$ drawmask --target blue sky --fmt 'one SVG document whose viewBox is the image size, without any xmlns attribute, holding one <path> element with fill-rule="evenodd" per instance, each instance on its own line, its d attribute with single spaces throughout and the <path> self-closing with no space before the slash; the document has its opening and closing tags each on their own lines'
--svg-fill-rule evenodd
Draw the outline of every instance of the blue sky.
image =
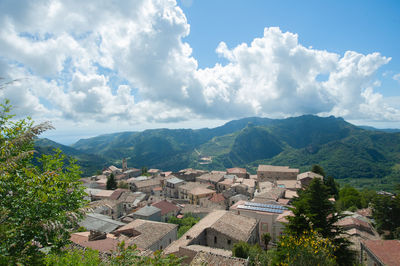
<svg viewBox="0 0 400 266">
<path fill-rule="evenodd" d="M 21 79 L 0 92 L 0 98 L 10 98 L 18 118 L 30 115 L 36 122 L 51 120 L 56 129 L 43 135 L 67 145 L 83 138 L 111 132 L 144 130 L 150 128 L 190 128 L 213 127 L 230 120 L 250 116 L 280 118 L 307 114 L 340 116 L 353 123 L 378 127 L 400 128 L 400 20 L 400 1 L 232 1 L 187 0 L 85 1 L 63 1 L 59 0 L 19 1 L 5 0 L 0 2 L 0 76 L 8 80 Z"/>
</svg>

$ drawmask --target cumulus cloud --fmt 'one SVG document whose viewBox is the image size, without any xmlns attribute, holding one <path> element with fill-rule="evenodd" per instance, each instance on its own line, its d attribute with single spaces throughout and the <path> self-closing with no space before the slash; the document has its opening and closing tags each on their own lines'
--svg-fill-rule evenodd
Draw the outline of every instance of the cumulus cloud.
<svg viewBox="0 0 400 266">
<path fill-rule="evenodd" d="M 282 31 L 278 27 L 265 28 L 263 34 L 248 44 L 244 43 L 232 48 L 222 41 L 216 48 L 216 53 L 228 61 L 225 65 L 217 64 L 213 67 L 201 69 L 192 55 L 192 47 L 182 39 L 190 34 L 190 27 L 184 14 L 174 0 L 103 1 L 60 1 L 56 0 L 28 1 L 17 1 L 5 0 L 0 3 L 0 76 L 10 79 L 25 77 L 23 81 L 11 85 L 0 92 L 0 96 L 10 98 L 20 115 L 29 114 L 39 118 L 64 119 L 81 122 L 87 120 L 103 122 L 123 120 L 131 123 L 174 122 L 195 119 L 228 119 L 256 115 L 272 117 L 283 117 L 304 114 L 337 115 L 349 119 L 400 120 L 399 108 L 391 106 L 382 95 L 373 90 L 379 85 L 375 77 L 376 71 L 391 60 L 377 52 L 365 55 L 349 50 L 342 55 L 301 45 L 296 34 Z"/>
</svg>

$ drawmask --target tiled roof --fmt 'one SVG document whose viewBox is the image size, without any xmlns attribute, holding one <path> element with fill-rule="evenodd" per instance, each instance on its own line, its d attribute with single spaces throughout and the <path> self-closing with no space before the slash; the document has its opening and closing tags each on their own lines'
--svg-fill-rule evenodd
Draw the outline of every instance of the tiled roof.
<svg viewBox="0 0 400 266">
<path fill-rule="evenodd" d="M 171 212 L 178 211 L 179 209 L 179 207 L 178 207 L 174 204 L 165 200 L 151 204 L 153 205 L 152 206 L 156 207 L 161 210 L 161 215 L 165 215 Z"/>
<path fill-rule="evenodd" d="M 88 239 L 90 232 L 78 232 L 80 233 L 75 233 L 71 234 L 70 240 L 76 244 L 82 247 L 89 248 L 100 251 L 100 252 L 111 253 L 111 251 L 116 251 L 118 246 L 119 242 L 113 235 L 109 234 L 107 234 L 107 238 L 99 240 L 91 241 L 88 240 Z"/>
<path fill-rule="evenodd" d="M 306 178 L 318 178 L 323 179 L 323 176 L 313 172 L 309 171 L 307 172 L 302 173 L 298 175 L 297 176 L 297 180 L 300 180 Z"/>
<path fill-rule="evenodd" d="M 400 262 L 400 241 L 398 240 L 367 240 L 363 242 L 363 245 L 371 251 L 383 264 L 383 265 L 394 266 L 398 266 Z"/>
<path fill-rule="evenodd" d="M 137 210 L 134 214 L 142 216 L 150 216 L 158 212 L 162 212 L 161 211 L 159 208 L 152 206 L 146 206 L 142 208 L 141 207 L 138 211 Z"/>
<path fill-rule="evenodd" d="M 118 200 L 120 197 L 122 193 L 130 191 L 127 189 L 123 189 L 119 188 L 115 190 L 114 191 L 110 196 L 109 198 L 113 200 Z"/>
<path fill-rule="evenodd" d="M 196 187 L 198 188 L 195 188 L 189 191 L 188 194 L 197 195 L 202 195 L 214 193 L 216 192 L 213 190 L 201 187 Z"/>
<path fill-rule="evenodd" d="M 204 265 L 209 265 L 224 266 L 228 265 L 231 266 L 235 266 L 248 265 L 248 261 L 245 259 L 235 257 L 219 255 L 212 253 L 201 251 L 199 251 L 193 259 L 190 264 L 191 266 Z"/>
<path fill-rule="evenodd" d="M 240 168 L 236 167 L 234 168 L 230 168 L 225 171 L 229 174 L 239 173 L 244 174 L 248 173 L 246 172 L 248 171 L 244 168 Z"/>
<path fill-rule="evenodd" d="M 251 235 L 251 233 L 254 229 L 257 224 L 257 219 L 238 215 L 231 212 L 228 212 L 213 224 L 209 227 L 223 234 L 239 241 L 243 241 L 247 242 L 247 241 Z"/>
<path fill-rule="evenodd" d="M 78 224 L 82 226 L 88 230 L 94 230 L 107 233 L 111 232 L 121 226 L 125 225 L 124 223 L 111 219 L 111 217 L 105 215 L 94 213 L 87 213 L 85 218 Z"/>
<path fill-rule="evenodd" d="M 204 181 L 208 181 L 216 183 L 224 179 L 224 174 L 220 173 L 206 173 L 196 178 L 196 179 Z"/>
<path fill-rule="evenodd" d="M 115 231 L 118 233 L 131 229 L 133 229 L 140 234 L 136 236 L 129 238 L 126 242 L 131 245 L 136 244 L 139 248 L 144 249 L 148 248 L 155 243 L 160 241 L 163 237 L 171 231 L 178 227 L 176 224 L 165 223 L 145 220 L 137 219 Z"/>
<path fill-rule="evenodd" d="M 299 172 L 299 169 L 292 169 L 288 167 L 290 166 L 282 166 L 264 165 L 259 165 L 258 170 L 258 171 L 262 171 L 279 172 Z"/>
<path fill-rule="evenodd" d="M 168 179 L 167 180 L 166 182 L 173 184 L 178 184 L 183 182 L 185 181 L 176 177 L 172 177 Z"/>
<path fill-rule="evenodd" d="M 225 199 L 222 193 L 217 193 L 213 195 L 212 195 L 209 200 L 216 203 L 224 202 L 225 200 Z"/>
</svg>

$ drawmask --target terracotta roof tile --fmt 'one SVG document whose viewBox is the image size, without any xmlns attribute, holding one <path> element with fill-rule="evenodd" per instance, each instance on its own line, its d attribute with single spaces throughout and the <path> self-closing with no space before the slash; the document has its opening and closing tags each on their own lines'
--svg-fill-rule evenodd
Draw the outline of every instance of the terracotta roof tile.
<svg viewBox="0 0 400 266">
<path fill-rule="evenodd" d="M 385 265 L 391 266 L 400 265 L 400 241 L 398 240 L 368 240 L 363 242 L 364 246 L 366 247 Z"/>
<path fill-rule="evenodd" d="M 161 215 L 165 215 L 169 213 L 174 211 L 178 211 L 179 209 L 179 207 L 178 207 L 174 204 L 165 200 L 151 204 L 153 205 L 152 206 L 156 207 L 161 210 Z"/>
</svg>

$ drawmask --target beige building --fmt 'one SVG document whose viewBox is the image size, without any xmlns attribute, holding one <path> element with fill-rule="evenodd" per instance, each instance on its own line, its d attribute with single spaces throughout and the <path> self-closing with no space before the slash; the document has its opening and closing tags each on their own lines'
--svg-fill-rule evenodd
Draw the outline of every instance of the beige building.
<svg viewBox="0 0 400 266">
<path fill-rule="evenodd" d="M 297 180 L 297 176 L 299 173 L 299 169 L 292 169 L 288 167 L 290 166 L 281 166 L 263 165 L 259 165 L 257 172 L 257 177 L 259 182 L 269 181 L 284 180 Z"/>
<path fill-rule="evenodd" d="M 200 204 L 200 200 L 204 198 L 209 198 L 213 196 L 216 192 L 216 191 L 206 188 L 198 187 L 193 189 L 188 192 L 189 202 L 192 204 L 198 205 Z"/>
<path fill-rule="evenodd" d="M 259 235 L 258 239 L 262 239 L 261 236 L 265 233 L 269 233 L 272 241 L 276 241 L 282 231 L 282 225 L 276 221 L 279 215 L 288 209 L 286 207 L 273 202 L 269 204 L 259 203 L 244 201 L 240 201 L 230 207 L 230 210 L 234 213 L 242 216 L 249 217 L 259 220 L 259 227 L 258 229 Z M 260 245 L 263 245 L 262 240 Z"/>
<path fill-rule="evenodd" d="M 178 195 L 179 199 L 189 200 L 189 191 L 191 191 L 191 190 L 199 187 L 204 188 L 210 187 L 209 186 L 209 184 L 203 184 L 195 182 L 187 182 L 184 184 L 179 186 L 178 189 Z"/>
<path fill-rule="evenodd" d="M 208 248 L 214 248 L 207 251 L 209 252 L 215 253 L 222 249 L 230 251 L 235 243 L 242 241 L 252 244 L 259 243 L 258 222 L 256 219 L 235 214 L 229 211 L 219 210 L 209 214 L 201 220 L 190 229 L 180 238 L 165 249 L 165 254 L 175 254 L 179 256 L 185 255 L 184 249 L 193 245 L 205 246 Z"/>
<path fill-rule="evenodd" d="M 319 178 L 319 179 L 323 180 L 323 176 L 310 171 L 302 173 L 298 175 L 297 174 L 297 179 L 300 183 L 302 187 L 308 186 L 311 181 L 315 178 Z"/>
<path fill-rule="evenodd" d="M 249 174 L 248 174 L 246 169 L 245 168 L 241 168 L 235 167 L 234 168 L 230 168 L 226 170 L 226 173 L 229 175 L 235 175 L 239 178 L 249 178 Z"/>
</svg>

